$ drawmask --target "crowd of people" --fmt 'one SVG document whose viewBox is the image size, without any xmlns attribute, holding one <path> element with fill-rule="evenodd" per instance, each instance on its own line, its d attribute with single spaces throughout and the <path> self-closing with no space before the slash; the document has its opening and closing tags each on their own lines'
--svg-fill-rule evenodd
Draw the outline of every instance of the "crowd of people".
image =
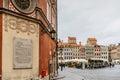
<svg viewBox="0 0 120 80">
<path fill-rule="evenodd" d="M 107 63 L 109 62 L 104 62 L 100 61 L 102 62 L 90 62 L 86 64 L 85 63 L 85 68 L 88 69 L 96 69 L 101 68 L 110 67 L 111 68 L 115 66 L 115 64 L 111 62 Z M 59 66 L 61 69 L 62 72 L 63 68 L 65 68 L 65 66 L 71 67 L 75 67 L 81 69 L 82 69 L 82 63 L 77 63 L 73 62 L 75 63 L 70 62 L 68 63 L 60 63 Z"/>
</svg>

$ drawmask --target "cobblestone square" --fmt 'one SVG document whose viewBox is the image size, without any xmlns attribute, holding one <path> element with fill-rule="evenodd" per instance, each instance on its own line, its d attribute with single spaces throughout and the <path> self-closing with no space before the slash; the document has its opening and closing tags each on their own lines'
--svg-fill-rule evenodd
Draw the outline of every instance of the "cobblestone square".
<svg viewBox="0 0 120 80">
<path fill-rule="evenodd" d="M 65 67 L 62 72 L 61 70 L 60 69 L 59 67 L 59 76 L 64 76 L 66 77 L 60 80 L 120 80 L 120 74 L 119 76 L 120 72 L 120 65 L 115 65 L 115 67 L 110 68 L 110 67 L 98 69 L 86 69 L 82 70 L 82 69 L 73 68 Z"/>
</svg>

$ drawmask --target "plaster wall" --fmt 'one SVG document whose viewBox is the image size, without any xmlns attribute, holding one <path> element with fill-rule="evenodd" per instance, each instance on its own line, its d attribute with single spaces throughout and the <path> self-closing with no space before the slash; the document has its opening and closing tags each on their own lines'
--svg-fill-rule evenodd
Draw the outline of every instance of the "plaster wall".
<svg viewBox="0 0 120 80">
<path fill-rule="evenodd" d="M 2 80 L 23 80 L 30 79 L 30 78 L 38 76 L 39 72 L 39 27 L 38 27 L 39 25 L 30 21 L 29 21 L 19 18 L 5 14 L 2 15 L 3 20 L 2 25 L 3 23 L 2 30 L 3 34 L 2 35 L 2 40 L 3 38 L 2 43 Z M 31 40 L 32 42 L 32 68 L 16 69 L 14 68 L 13 63 L 14 47 L 14 40 L 12 39 L 17 38 L 18 38 Z"/>
</svg>

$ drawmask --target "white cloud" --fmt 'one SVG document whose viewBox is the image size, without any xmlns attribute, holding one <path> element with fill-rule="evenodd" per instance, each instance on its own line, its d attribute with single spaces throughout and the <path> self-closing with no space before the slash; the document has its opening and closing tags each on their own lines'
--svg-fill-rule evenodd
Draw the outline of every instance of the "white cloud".
<svg viewBox="0 0 120 80">
<path fill-rule="evenodd" d="M 84 43 L 86 43 L 87 38 L 92 37 L 96 37 L 98 40 L 100 44 L 105 44 L 118 43 L 116 42 L 120 41 L 120 31 L 119 33 L 120 27 L 120 4 L 119 6 L 120 0 L 58 0 L 58 20 L 59 38 L 64 39 L 62 40 L 67 41 L 67 37 L 69 36 L 73 36 L 77 37 L 78 40 Z"/>
</svg>

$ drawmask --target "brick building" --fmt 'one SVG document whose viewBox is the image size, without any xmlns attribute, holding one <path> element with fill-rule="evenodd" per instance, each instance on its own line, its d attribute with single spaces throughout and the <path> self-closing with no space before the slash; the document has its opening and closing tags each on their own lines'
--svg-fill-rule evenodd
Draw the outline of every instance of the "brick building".
<svg viewBox="0 0 120 80">
<path fill-rule="evenodd" d="M 94 45 L 94 58 L 96 58 L 100 59 L 101 57 L 101 47 L 98 45 Z"/>
<path fill-rule="evenodd" d="M 43 76 L 48 79 L 49 78 L 55 74 L 57 69 L 56 68 L 56 51 L 57 31 L 57 0 L 22 0 L 0 0 L 0 74 L 2 78 L 0 79 L 5 80 L 22 80 L 31 79 L 38 76 L 42 75 L 43 71 L 44 71 L 45 74 Z"/>
</svg>

